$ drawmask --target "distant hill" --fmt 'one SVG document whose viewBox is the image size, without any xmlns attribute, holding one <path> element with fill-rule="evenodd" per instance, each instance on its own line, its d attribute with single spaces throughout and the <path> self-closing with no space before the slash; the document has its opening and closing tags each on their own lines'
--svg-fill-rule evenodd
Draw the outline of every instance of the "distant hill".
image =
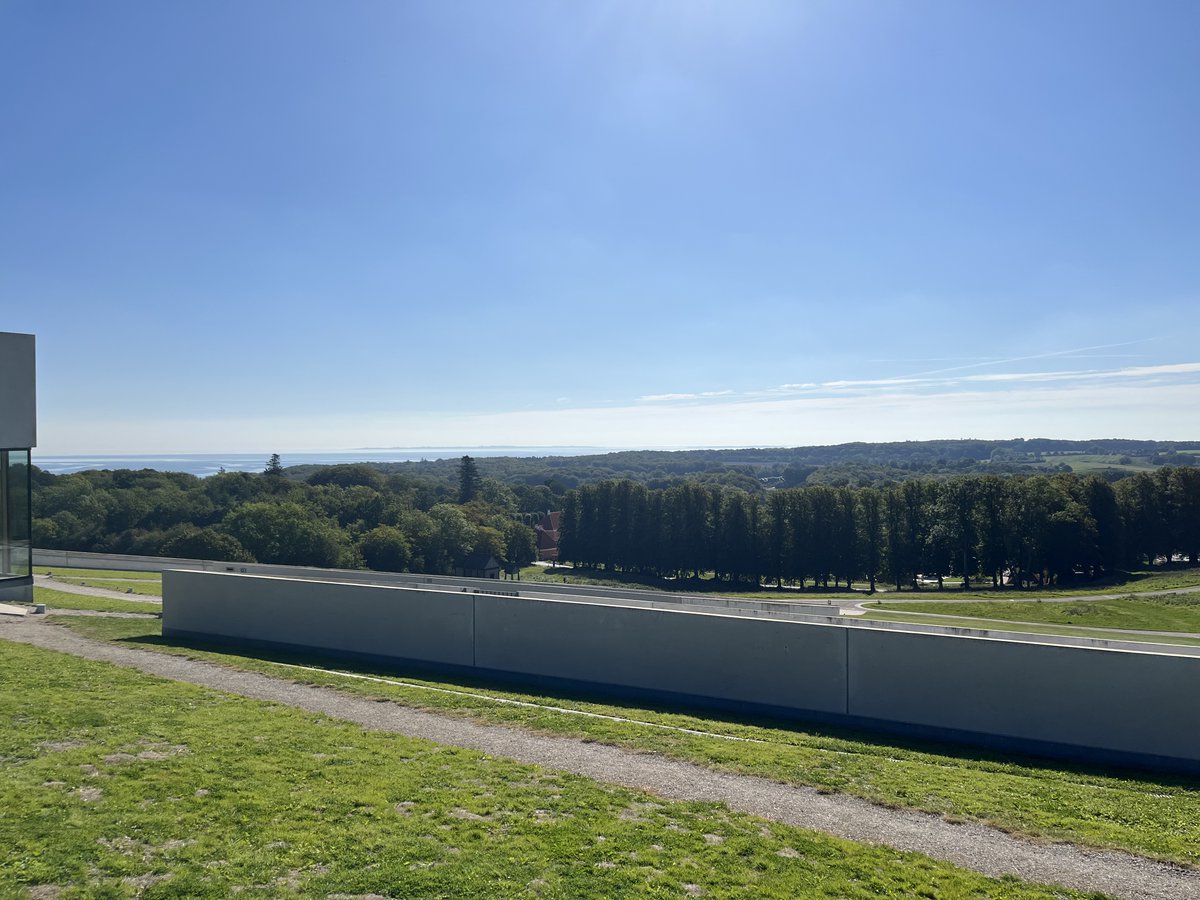
<svg viewBox="0 0 1200 900">
<path fill-rule="evenodd" d="M 1164 465 L 1200 465 L 1200 441 L 1184 442 L 1113 439 L 1073 441 L 1038 438 L 1002 440 L 949 440 L 872 443 L 862 442 L 825 446 L 667 451 L 622 451 L 582 456 L 512 457 L 483 457 L 476 459 L 481 474 L 510 484 L 551 485 L 555 493 L 583 484 L 626 477 L 651 486 L 667 486 L 682 480 L 724 484 L 754 491 L 816 483 L 862 485 L 924 477 L 971 473 L 1021 474 L 1061 471 L 1098 474 L 1111 480 Z M 457 477 L 458 460 L 443 460 L 369 464 L 380 472 L 452 481 Z M 323 467 L 314 465 L 288 466 L 287 475 L 304 480 Z"/>
</svg>

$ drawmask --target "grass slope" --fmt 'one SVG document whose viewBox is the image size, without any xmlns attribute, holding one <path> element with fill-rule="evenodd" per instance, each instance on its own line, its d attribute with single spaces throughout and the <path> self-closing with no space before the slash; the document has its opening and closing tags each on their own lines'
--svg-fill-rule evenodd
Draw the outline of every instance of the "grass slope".
<svg viewBox="0 0 1200 900">
<path fill-rule="evenodd" d="M 70 628 L 90 636 L 183 655 L 473 719 L 670 755 L 721 770 L 750 774 L 856 796 L 882 804 L 983 821 L 1008 831 L 1102 847 L 1111 847 L 1200 867 L 1200 780 L 1106 770 L 807 725 L 601 699 L 593 695 L 524 691 L 509 685 L 337 664 L 343 669 L 404 681 L 407 685 L 385 684 L 290 667 L 286 663 L 323 664 L 299 657 L 175 642 L 162 639 L 158 621 L 92 619 L 67 621 Z M 563 709 L 636 720 L 631 723 L 574 714 Z M 536 706 L 513 706 L 496 699 L 516 700 Z"/>
<path fill-rule="evenodd" d="M 51 582 L 59 582 L 72 585 L 96 587 L 119 592 L 161 597 L 162 593 L 161 580 L 138 579 L 132 580 L 88 577 L 84 578 L 66 577 L 59 575 L 55 575 Z"/>
<path fill-rule="evenodd" d="M 1200 646 L 1200 638 L 1177 635 L 1140 635 L 1134 632 L 1117 632 L 1111 629 L 1083 627 L 1072 625 L 1025 624 L 967 616 L 950 617 L 925 613 L 905 614 L 898 612 L 878 612 L 872 611 L 861 618 L 903 624 L 918 624 L 979 629 L 995 632 L 1008 632 L 1115 640 L 1137 643 L 1141 642 L 1156 646 L 1169 645 Z"/>
<path fill-rule="evenodd" d="M 1200 593 L 1108 600 L 1045 603 L 1036 601 L 1021 600 L 968 603 L 913 603 L 872 605 L 870 609 L 896 610 L 1058 625 L 1077 625 L 1095 628 L 1111 628 L 1200 633 Z"/>
<path fill-rule="evenodd" d="M 1079 894 L 980 876 L 921 856 L 862 846 L 730 812 L 715 804 L 662 802 L 649 795 L 410 738 L 376 733 L 284 707 L 239 698 L 29 647 L 0 642 L 0 716 L 7 725 L 0 733 L 0 895 L 21 897 L 61 887 L 61 896 L 126 897 L 326 896 L 333 892 L 395 896 L 679 897 L 685 895 L 864 898 L 882 896 L 1046 898 Z"/>
<path fill-rule="evenodd" d="M 161 611 L 161 603 L 146 601 L 125 600 L 114 598 L 99 597 L 62 591 L 36 586 L 34 590 L 34 598 L 36 603 L 45 603 L 48 609 L 79 610 L 86 610 L 104 612 L 127 612 L 149 614 L 155 614 Z"/>
<path fill-rule="evenodd" d="M 76 578 L 114 578 L 126 580 L 134 580 L 157 581 L 161 584 L 161 572 L 155 572 L 80 568 L 49 566 L 33 566 L 33 574 L 53 574 L 57 576 Z"/>
</svg>

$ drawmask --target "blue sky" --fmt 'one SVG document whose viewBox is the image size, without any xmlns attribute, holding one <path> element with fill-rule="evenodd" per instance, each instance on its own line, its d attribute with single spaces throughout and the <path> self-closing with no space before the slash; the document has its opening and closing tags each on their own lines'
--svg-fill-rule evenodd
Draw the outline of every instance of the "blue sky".
<svg viewBox="0 0 1200 900">
<path fill-rule="evenodd" d="M 0 0 L 0 328 L 38 334 L 40 445 L 44 453 L 335 449 L 372 446 L 581 445 L 627 447 L 790 445 L 949 437 L 1200 438 L 1200 4 L 1185 2 L 779 2 L 684 0 L 601 2 L 54 2 Z"/>
</svg>

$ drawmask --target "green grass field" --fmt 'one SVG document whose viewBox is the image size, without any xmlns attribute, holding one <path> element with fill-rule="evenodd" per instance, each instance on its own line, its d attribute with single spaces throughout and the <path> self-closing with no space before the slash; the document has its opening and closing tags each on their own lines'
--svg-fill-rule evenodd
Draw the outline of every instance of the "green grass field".
<svg viewBox="0 0 1200 900">
<path fill-rule="evenodd" d="M 84 578 L 65 577 L 57 574 L 52 578 L 52 583 L 56 582 L 72 585 L 95 587 L 122 593 L 132 593 L 149 596 L 161 597 L 162 591 L 161 580 L 139 579 L 135 580 L 103 579 L 89 576 Z"/>
<path fill-rule="evenodd" d="M 726 771 L 745 773 L 857 796 L 878 803 L 985 822 L 1007 831 L 1100 847 L 1111 847 L 1200 867 L 1200 780 L 1120 772 L 821 727 L 605 699 L 570 693 L 524 691 L 507 684 L 443 678 L 371 667 L 341 669 L 404 682 L 395 684 L 367 681 L 289 665 L 330 665 L 299 657 L 173 642 L 162 638 L 157 621 L 92 619 L 62 620 L 84 635 L 201 659 L 473 719 L 663 754 Z M 505 704 L 502 700 L 515 700 L 532 706 Z M 637 721 L 616 721 L 602 716 L 617 716 Z"/>
<path fill-rule="evenodd" d="M 913 854 L 858 845 L 739 814 L 713 804 L 665 802 L 642 793 L 414 739 L 378 733 L 284 707 L 240 698 L 20 645 L 0 641 L 0 716 L 7 726 L 0 731 L 0 896 L 179 897 L 377 895 L 395 897 L 640 897 L 719 896 L 868 898 L 882 896 L 1026 898 L 1079 897 L 1078 893 L 991 879 Z"/>
<path fill-rule="evenodd" d="M 92 596 L 55 590 L 35 585 L 34 592 L 34 602 L 46 604 L 49 609 L 82 610 L 105 612 L 127 612 L 149 614 L 161 612 L 161 603 Z"/>
<path fill-rule="evenodd" d="M 1062 625 L 1073 625 L 1091 628 L 1112 628 L 1195 633 L 1200 635 L 1200 593 L 1111 600 L 1068 602 L 1039 602 L 1035 600 L 991 601 L 969 603 L 925 603 L 881 604 L 878 609 L 957 616 Z M 905 617 L 891 617 L 896 621 L 910 619 Z"/>
<path fill-rule="evenodd" d="M 32 571 L 36 574 L 52 574 L 73 578 L 113 578 L 125 580 L 138 580 L 157 581 L 161 584 L 161 572 L 152 572 L 58 567 L 34 566 Z"/>
<path fill-rule="evenodd" d="M 900 593 L 907 598 L 925 596 L 931 600 L 964 601 L 989 601 L 1042 598 L 1047 599 L 1081 597 L 1099 594 L 1125 593 L 1129 594 L 1146 593 L 1195 587 L 1200 587 L 1200 569 L 1175 566 L 1122 572 L 1110 577 L 1063 587 L 1051 586 L 1038 589 L 991 588 L 990 583 L 968 591 L 958 590 L 951 587 L 955 582 L 947 580 L 945 589 L 939 592 L 935 586 L 927 586 L 916 592 L 906 586 Z M 896 596 L 894 585 L 881 584 L 881 593 L 871 598 L 857 598 L 879 600 L 886 604 L 889 594 Z"/>
<path fill-rule="evenodd" d="M 1128 457 L 1131 462 L 1121 463 L 1122 455 L 1088 454 L 1059 454 L 1045 459 L 1049 463 L 1065 463 L 1071 466 L 1073 472 L 1080 475 L 1085 475 L 1104 470 L 1118 470 L 1130 473 L 1149 472 L 1160 467 L 1152 463 L 1145 457 Z"/>
<path fill-rule="evenodd" d="M 1115 631 L 1111 629 L 1037 624 L 1022 624 L 967 616 L 947 617 L 924 613 L 916 614 L 905 614 L 898 612 L 876 612 L 872 611 L 861 617 L 866 619 L 904 624 L 920 624 L 950 627 L 980 629 L 995 632 L 1012 632 L 1016 633 L 1091 638 L 1102 640 L 1144 643 L 1157 646 L 1166 645 L 1200 646 L 1200 637 L 1191 637 L 1176 635 L 1139 635 L 1135 633 Z"/>
</svg>

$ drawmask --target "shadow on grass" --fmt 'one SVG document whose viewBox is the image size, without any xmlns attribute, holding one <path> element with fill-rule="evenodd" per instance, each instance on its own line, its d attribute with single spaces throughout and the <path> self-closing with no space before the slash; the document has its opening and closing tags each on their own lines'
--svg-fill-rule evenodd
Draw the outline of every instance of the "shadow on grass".
<svg viewBox="0 0 1200 900">
<path fill-rule="evenodd" d="M 116 643 L 217 653 L 230 657 L 234 666 L 239 660 L 298 665 L 383 678 L 430 682 L 439 689 L 485 694 L 509 694 L 519 701 L 541 705 L 602 704 L 608 714 L 636 720 L 648 713 L 689 716 L 707 721 L 714 730 L 724 725 L 753 727 L 775 732 L 802 733 L 818 740 L 839 741 L 863 745 L 863 750 L 837 748 L 841 751 L 892 761 L 905 752 L 940 758 L 934 764 L 970 768 L 983 766 L 1025 770 L 1038 778 L 1038 774 L 1109 778 L 1200 792 L 1200 777 L 993 749 L 979 746 L 829 724 L 809 719 L 736 711 L 727 707 L 671 702 L 647 696 L 637 696 L 619 688 L 565 686 L 534 678 L 449 673 L 438 667 L 357 660 L 346 656 L 183 639 L 150 634 L 114 639 Z M 431 712 L 442 711 L 430 705 Z"/>
<path fill-rule="evenodd" d="M 725 595 L 735 597 L 742 594 L 773 595 L 783 599 L 800 599 L 828 594 L 860 594 L 864 597 L 892 594 L 944 596 L 962 593 L 971 596 L 983 594 L 1010 599 L 1015 596 L 1035 598 L 1041 593 L 1061 591 L 1118 592 L 1123 589 L 1136 590 L 1141 582 L 1170 573 L 1196 572 L 1196 566 L 1187 562 L 1162 563 L 1148 570 L 1115 571 L 1091 578 L 1081 577 L 1039 587 L 1034 584 L 993 586 L 989 580 L 976 581 L 968 590 L 961 589 L 959 577 L 947 577 L 943 590 L 931 583 L 917 588 L 905 583 L 900 589 L 882 579 L 878 580 L 878 594 L 872 596 L 864 583 L 851 587 L 835 587 L 756 584 L 720 580 L 710 577 L 667 578 L 650 574 L 616 572 L 584 567 L 558 567 L 541 569 L 544 575 L 524 578 L 518 583 L 535 584 L 542 582 L 586 586 L 618 586 L 666 592 Z"/>
<path fill-rule="evenodd" d="M 804 597 L 835 593 L 858 593 L 868 596 L 866 588 L 824 587 L 817 585 L 779 587 L 773 584 L 755 584 L 745 581 L 728 581 L 707 577 L 670 578 L 647 574 L 616 572 L 590 568 L 555 567 L 542 569 L 546 577 L 525 577 L 514 583 L 535 585 L 539 583 L 572 584 L 579 586 L 619 586 L 673 593 L 717 594 L 727 596 L 736 596 L 740 594 L 773 594 L 783 598 Z"/>
</svg>

